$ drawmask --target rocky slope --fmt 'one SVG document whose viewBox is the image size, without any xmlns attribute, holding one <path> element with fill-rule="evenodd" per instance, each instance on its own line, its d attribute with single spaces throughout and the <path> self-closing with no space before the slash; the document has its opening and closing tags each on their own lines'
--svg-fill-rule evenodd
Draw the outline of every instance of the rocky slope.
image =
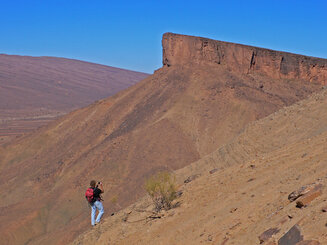
<svg viewBox="0 0 327 245">
<path fill-rule="evenodd" d="M 105 98 L 118 92 L 132 85 L 148 76 L 147 74 L 76 60 L 52 57 L 37 57 L 10 55 L 0 54 L 0 143 L 7 136 L 15 136 L 32 130 L 47 123 L 60 115 L 81 107 L 88 105 L 97 100 Z"/>
<path fill-rule="evenodd" d="M 287 77 L 275 78 L 264 73 L 259 68 L 248 71 L 232 70 L 228 60 L 218 63 L 205 58 L 200 51 L 192 60 L 187 56 L 178 63 L 174 62 L 167 64 L 164 58 L 164 66 L 154 74 L 141 82 L 111 97 L 69 114 L 30 135 L 24 137 L 11 144 L 0 147 L 0 193 L 3 197 L 0 208 L 0 235 L 7 244 L 20 244 L 28 242 L 32 244 L 66 244 L 89 227 L 89 210 L 83 196 L 90 179 L 102 180 L 105 184 L 104 205 L 107 213 L 117 210 L 132 203 L 144 194 L 143 189 L 144 179 L 160 169 L 176 170 L 197 161 L 233 139 L 240 134 L 248 123 L 264 117 L 283 107 L 303 99 L 313 92 L 320 89 L 327 82 L 319 76 L 311 81 L 307 76 L 295 78 Z M 179 40 L 175 45 L 163 46 L 164 57 L 178 48 L 191 42 L 202 48 L 207 39 L 169 34 L 165 34 L 163 39 Z M 238 60 L 248 60 L 233 49 L 234 44 L 230 44 L 230 54 Z M 319 60 L 319 69 L 324 72 L 326 60 Z M 306 57 L 303 62 L 315 63 L 317 59 Z M 276 52 L 286 57 L 291 54 Z M 246 50 L 247 46 L 238 45 Z M 227 52 L 229 44 L 225 43 Z M 113 204 L 112 199 L 118 200 Z"/>
<path fill-rule="evenodd" d="M 327 205 L 327 129 L 326 125 L 327 117 L 327 91 L 325 90 L 293 105 L 282 109 L 263 119 L 250 124 L 233 142 L 225 145 L 206 157 L 176 172 L 179 188 L 183 193 L 177 200 L 180 205 L 171 210 L 154 215 L 151 211 L 153 207 L 150 200 L 146 197 L 111 217 L 107 218 L 101 225 L 77 238 L 72 244 L 214 244 L 267 244 L 274 245 L 313 244 L 318 245 L 327 243 L 326 229 Z M 309 201 L 301 208 L 297 207 L 296 201 L 289 200 L 289 194 L 311 183 L 321 186 L 317 195 L 313 195 L 309 192 L 306 197 Z M 190 182 L 182 183 L 189 176 L 199 176 Z"/>
</svg>

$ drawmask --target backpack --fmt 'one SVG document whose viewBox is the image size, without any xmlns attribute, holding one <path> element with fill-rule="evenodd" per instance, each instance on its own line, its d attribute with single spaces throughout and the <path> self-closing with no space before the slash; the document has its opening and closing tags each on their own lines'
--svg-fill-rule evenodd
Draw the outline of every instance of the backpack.
<svg viewBox="0 0 327 245">
<path fill-rule="evenodd" d="M 89 203 L 93 203 L 94 201 L 94 189 L 90 188 L 88 188 L 85 193 L 85 196 L 87 200 Z"/>
</svg>

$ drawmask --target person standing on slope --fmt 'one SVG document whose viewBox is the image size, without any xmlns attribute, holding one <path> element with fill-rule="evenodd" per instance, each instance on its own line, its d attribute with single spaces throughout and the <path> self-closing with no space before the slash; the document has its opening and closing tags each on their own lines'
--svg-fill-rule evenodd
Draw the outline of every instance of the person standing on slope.
<svg viewBox="0 0 327 245">
<path fill-rule="evenodd" d="M 104 209 L 101 200 L 101 194 L 105 192 L 104 191 L 103 184 L 100 182 L 99 181 L 97 186 L 95 180 L 93 180 L 90 182 L 90 186 L 87 190 L 85 194 L 85 196 L 89 203 L 91 207 L 91 225 L 94 226 L 100 222 L 101 218 L 104 213 Z M 96 219 L 95 218 L 96 214 L 96 210 L 100 211 L 99 212 Z"/>
</svg>

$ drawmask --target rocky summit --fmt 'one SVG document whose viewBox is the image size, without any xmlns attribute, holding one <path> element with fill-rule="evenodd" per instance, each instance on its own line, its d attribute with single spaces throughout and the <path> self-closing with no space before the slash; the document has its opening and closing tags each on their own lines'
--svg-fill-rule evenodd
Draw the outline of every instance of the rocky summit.
<svg viewBox="0 0 327 245">
<path fill-rule="evenodd" d="M 325 94 L 314 96 L 303 104 L 309 116 L 301 116 L 303 108 L 291 106 L 318 91 L 326 84 L 327 60 L 195 37 L 166 33 L 163 37 L 163 67 L 139 83 L 112 96 L 75 111 L 16 141 L 0 148 L 0 193 L 3 197 L 0 209 L 0 235 L 6 244 L 65 244 L 76 240 L 77 244 L 90 244 L 89 241 L 105 244 L 109 242 L 125 244 L 195 244 L 202 242 L 219 242 L 223 244 L 255 244 L 260 242 L 259 236 L 268 229 L 264 237 L 271 236 L 277 240 L 294 225 L 298 225 L 304 240 L 317 240 L 315 235 L 304 234 L 310 222 L 306 219 L 300 222 L 301 212 L 311 212 L 309 197 L 301 209 L 296 207 L 287 198 L 291 192 L 320 178 L 322 163 L 324 132 L 321 119 L 324 115 L 320 108 L 317 113 L 313 108 L 315 100 L 323 103 Z M 180 206 L 149 221 L 147 213 L 152 207 L 145 200 L 131 205 L 144 195 L 144 179 L 156 172 L 164 169 L 174 171 L 181 184 Z M 100 180 L 105 184 L 104 203 L 107 220 L 88 235 L 77 237 L 89 228 L 89 211 L 83 194 L 91 178 Z M 294 217 L 280 225 L 279 218 L 287 218 L 287 215 Z M 313 201 L 320 200 L 323 190 Z M 111 217 L 107 214 L 122 210 Z M 135 210 L 141 210 L 141 220 Z M 310 141 L 315 143 L 309 152 Z"/>
</svg>

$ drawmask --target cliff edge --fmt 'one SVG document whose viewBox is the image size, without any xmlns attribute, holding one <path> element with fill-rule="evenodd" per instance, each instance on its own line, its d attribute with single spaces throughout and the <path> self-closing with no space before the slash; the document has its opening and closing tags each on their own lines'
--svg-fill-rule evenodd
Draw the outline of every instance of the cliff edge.
<svg viewBox="0 0 327 245">
<path fill-rule="evenodd" d="M 325 85 L 327 84 L 327 59 L 311 57 L 261 48 L 226 42 L 218 41 L 206 38 L 182 35 L 171 33 L 165 33 L 162 40 L 163 54 L 163 66 L 172 66 L 177 64 L 184 65 L 188 63 L 212 63 L 222 65 L 235 72 L 248 73 L 254 72 L 266 75 L 272 78 L 278 78 L 301 79 Z"/>
</svg>

